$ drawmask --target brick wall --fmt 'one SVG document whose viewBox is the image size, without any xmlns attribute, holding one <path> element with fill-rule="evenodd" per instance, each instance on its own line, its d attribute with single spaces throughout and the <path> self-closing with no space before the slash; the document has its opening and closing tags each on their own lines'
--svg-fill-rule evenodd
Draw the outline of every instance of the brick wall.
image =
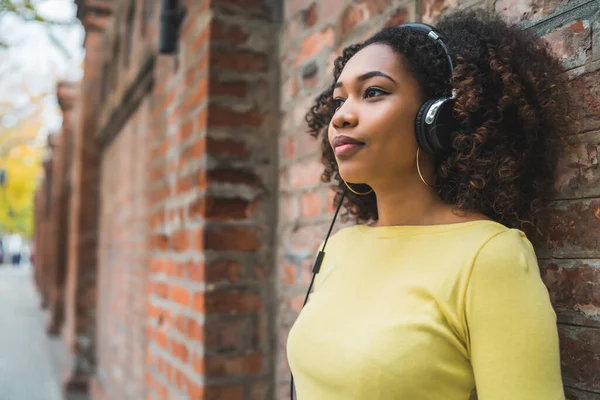
<svg viewBox="0 0 600 400">
<path fill-rule="evenodd" d="M 304 115 L 314 97 L 331 82 L 332 60 L 348 44 L 364 38 L 387 24 L 408 21 L 420 21 L 434 24 L 443 14 L 462 7 L 485 7 L 493 10 L 546 38 L 563 61 L 573 79 L 574 92 L 580 106 L 581 129 L 567 138 L 568 148 L 556 179 L 559 195 L 552 203 L 553 211 L 549 217 L 548 236 L 537 247 L 542 272 L 558 315 L 563 375 L 568 399 L 596 399 L 600 394 L 599 356 L 600 352 L 600 292 L 595 285 L 600 277 L 600 265 L 596 260 L 600 254 L 600 178 L 598 166 L 598 152 L 600 148 L 600 72 L 600 3 L 595 1 L 445 0 L 399 1 L 391 0 L 363 1 L 337 0 L 328 1 L 286 0 L 281 43 L 281 91 L 282 127 L 280 137 L 280 202 L 278 262 L 282 298 L 279 373 L 281 399 L 288 397 L 289 372 L 285 359 L 285 345 L 288 330 L 298 314 L 310 276 L 309 272 L 318 246 L 322 241 L 333 212 L 331 205 L 332 193 L 319 180 L 321 169 L 318 146 L 305 132 Z M 336 230 L 343 226 L 339 221 Z"/>
<path fill-rule="evenodd" d="M 50 301 L 50 292 L 51 286 L 48 278 L 49 274 L 49 264 L 51 248 L 50 243 L 50 206 L 51 202 L 52 172 L 52 164 L 53 150 L 56 134 L 53 133 L 48 135 L 46 146 L 46 153 L 42 162 L 43 172 L 43 179 L 36 193 L 35 226 L 35 256 L 34 260 L 35 276 L 35 281 L 42 300 L 41 307 L 48 308 Z"/>
<path fill-rule="evenodd" d="M 87 28 L 87 48 L 94 32 L 102 31 L 97 60 L 85 58 L 98 99 L 93 130 L 100 155 L 100 220 L 98 256 L 98 339 L 96 376 L 91 385 L 94 399 L 186 398 L 261 399 L 272 397 L 275 346 L 274 295 L 271 281 L 276 218 L 277 171 L 276 167 L 278 83 L 275 26 L 276 6 L 267 2 L 249 1 L 243 5 L 224 1 L 185 1 L 186 14 L 176 55 L 157 55 L 159 2 L 79 2 L 81 18 Z M 101 21 L 95 8 L 102 3 Z"/>
<path fill-rule="evenodd" d="M 98 337 L 103 339 L 98 341 L 98 373 L 106 387 L 111 388 L 106 397 L 124 399 L 144 399 L 144 370 L 145 358 L 146 286 L 148 257 L 147 252 L 147 201 L 145 196 L 146 184 L 145 176 L 147 163 L 145 137 L 148 130 L 148 102 L 145 102 L 128 122 L 114 142 L 103 154 L 101 170 L 102 180 L 100 191 L 101 195 L 100 232 L 98 258 L 99 269 Z"/>
<path fill-rule="evenodd" d="M 47 328 L 49 333 L 55 335 L 60 332 L 60 327 L 64 320 L 64 293 L 66 272 L 67 244 L 66 236 L 60 234 L 67 230 L 68 224 L 70 180 L 68 178 L 70 155 L 72 149 L 73 105 L 75 98 L 75 85 L 65 82 L 59 82 L 57 86 L 57 98 L 63 117 L 63 122 L 60 130 L 52 136 L 53 145 L 51 159 L 53 175 L 53 179 L 47 187 L 48 212 L 47 219 L 47 236 L 43 239 L 47 242 L 46 265 L 44 280 L 44 285 L 50 310 L 50 316 Z"/>
</svg>

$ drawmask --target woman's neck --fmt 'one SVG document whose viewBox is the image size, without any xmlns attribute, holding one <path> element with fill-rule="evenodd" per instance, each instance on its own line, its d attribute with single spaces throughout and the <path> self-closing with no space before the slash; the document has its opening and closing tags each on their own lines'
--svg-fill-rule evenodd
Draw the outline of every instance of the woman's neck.
<svg viewBox="0 0 600 400">
<path fill-rule="evenodd" d="M 449 214 L 452 214 L 452 207 L 444 203 L 438 196 L 434 189 L 429 188 L 417 178 L 417 181 L 405 182 L 400 186 L 383 185 L 379 187 L 374 188 L 376 194 L 377 200 L 378 219 L 374 226 L 418 225 L 431 225 L 445 223 L 449 220 Z"/>
</svg>

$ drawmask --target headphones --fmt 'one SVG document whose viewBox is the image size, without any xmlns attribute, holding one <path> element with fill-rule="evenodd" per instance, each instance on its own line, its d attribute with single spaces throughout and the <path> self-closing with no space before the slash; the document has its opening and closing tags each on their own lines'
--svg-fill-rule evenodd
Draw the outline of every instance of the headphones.
<svg viewBox="0 0 600 400">
<path fill-rule="evenodd" d="M 457 125 L 453 118 L 452 111 L 455 100 L 455 92 L 453 88 L 451 97 L 442 97 L 425 101 L 421 106 L 416 116 L 415 129 L 418 145 L 426 152 L 430 154 L 438 154 L 449 150 L 450 138 L 449 133 Z M 449 52 L 439 33 L 432 26 L 421 23 L 407 23 L 397 27 L 403 29 L 407 28 L 425 35 L 433 40 L 443 48 L 450 67 L 450 74 L 449 79 L 450 85 L 453 72 L 453 66 Z M 316 275 L 319 271 L 325 255 L 324 250 L 347 191 L 347 188 L 342 194 L 323 244 L 316 257 L 312 272 L 312 278 L 304 300 L 303 307 L 306 305 L 313 286 Z M 290 389 L 290 399 L 294 400 L 294 379 L 291 373 Z"/>
<path fill-rule="evenodd" d="M 427 153 L 432 154 L 437 154 L 445 152 L 450 148 L 450 137 L 449 133 L 456 127 L 456 122 L 453 117 L 452 112 L 455 101 L 455 89 L 453 89 L 451 97 L 442 97 L 425 101 L 421 106 L 417 114 L 415 124 L 415 132 L 418 145 Z M 406 23 L 408 24 L 399 25 L 398 28 L 407 28 L 425 35 L 440 45 L 443 49 L 448 62 L 450 72 L 449 81 L 452 87 L 453 64 L 447 47 L 442 38 L 440 33 L 432 26 L 421 23 Z"/>
</svg>

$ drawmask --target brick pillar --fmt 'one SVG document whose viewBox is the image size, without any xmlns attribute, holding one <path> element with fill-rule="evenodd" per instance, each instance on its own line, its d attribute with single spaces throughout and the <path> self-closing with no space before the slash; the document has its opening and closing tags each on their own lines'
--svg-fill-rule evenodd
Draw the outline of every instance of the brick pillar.
<svg viewBox="0 0 600 400">
<path fill-rule="evenodd" d="M 32 264 L 33 268 L 33 276 L 36 288 L 42 297 L 42 308 L 44 304 L 42 282 L 41 279 L 42 275 L 39 260 L 39 250 L 41 246 L 42 237 L 41 233 L 44 220 L 44 192 L 45 180 L 43 176 L 41 181 L 35 192 L 34 199 L 34 233 L 32 250 L 33 252 L 33 260 Z"/>
<path fill-rule="evenodd" d="M 51 193 L 53 177 L 53 164 L 54 150 L 56 146 L 56 133 L 52 133 L 48 135 L 46 147 L 47 146 L 48 151 L 43 163 L 44 171 L 44 210 L 41 237 L 41 246 L 39 254 L 40 260 L 40 280 L 42 288 L 42 296 L 44 309 L 50 306 L 51 290 L 51 276 L 50 269 L 52 256 L 51 215 L 52 197 Z"/>
<path fill-rule="evenodd" d="M 35 244 L 34 249 L 35 253 L 34 262 L 34 278 L 41 297 L 41 308 L 47 308 L 49 304 L 49 292 L 47 282 L 47 263 L 48 259 L 47 254 L 47 243 L 50 237 L 49 232 L 49 217 L 50 197 L 49 193 L 51 184 L 51 158 L 47 157 L 42 161 L 43 175 L 41 183 L 36 194 L 35 227 Z M 50 140 L 48 140 L 47 147 L 50 152 Z"/>
<path fill-rule="evenodd" d="M 68 398 L 88 393 L 90 379 L 95 369 L 97 254 L 99 163 L 98 145 L 95 139 L 98 122 L 98 112 L 100 88 L 101 59 L 104 41 L 103 32 L 107 19 L 111 12 L 111 1 L 96 0 L 87 2 L 78 1 L 78 17 L 82 20 L 86 33 L 84 46 L 86 53 L 83 68 L 84 72 L 78 95 L 77 116 L 74 129 L 71 168 L 71 199 L 69 217 L 68 266 L 68 278 L 66 294 L 67 325 L 62 333 L 72 357 L 72 367 L 63 380 L 64 389 Z"/>
<path fill-rule="evenodd" d="M 51 254 L 49 262 L 48 275 L 50 283 L 50 317 L 48 328 L 49 334 L 58 334 L 64 320 L 64 293 L 67 263 L 68 218 L 70 194 L 70 180 L 68 174 L 68 163 L 70 159 L 72 128 L 72 108 L 75 94 L 73 85 L 66 82 L 60 82 L 57 86 L 57 99 L 63 115 L 63 123 L 57 139 L 57 144 L 54 150 L 53 161 L 53 178 L 51 188 L 50 221 L 50 234 L 48 238 L 48 244 L 51 248 Z"/>
<path fill-rule="evenodd" d="M 64 287 L 66 270 L 64 244 L 63 236 L 65 232 L 66 212 L 64 193 L 65 178 L 64 171 L 65 152 L 67 139 L 65 134 L 65 130 L 62 127 L 57 135 L 52 160 L 52 176 L 50 191 L 50 200 L 49 233 L 48 240 L 49 254 L 47 274 L 47 279 L 49 287 L 49 297 L 50 315 L 47 327 L 47 332 L 51 335 L 57 335 L 60 331 L 64 318 Z"/>
<path fill-rule="evenodd" d="M 216 0 L 211 2 L 186 1 L 187 12 L 181 35 L 179 54 L 172 56 L 161 56 L 158 63 L 152 111 L 154 122 L 151 138 L 149 180 L 151 247 L 148 282 L 148 350 L 147 381 L 151 398 L 227 399 L 232 400 L 273 398 L 275 351 L 274 347 L 276 302 L 271 281 L 277 187 L 276 155 L 277 151 L 278 76 L 277 49 L 277 2 Z"/>
</svg>

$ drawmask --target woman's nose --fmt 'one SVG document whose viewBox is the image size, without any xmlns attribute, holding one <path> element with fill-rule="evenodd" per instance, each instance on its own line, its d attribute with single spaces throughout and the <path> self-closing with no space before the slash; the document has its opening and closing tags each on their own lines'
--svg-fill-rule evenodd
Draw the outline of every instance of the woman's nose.
<svg viewBox="0 0 600 400">
<path fill-rule="evenodd" d="M 333 116 L 332 121 L 333 126 L 337 129 L 348 128 L 356 126 L 358 122 L 358 118 L 355 112 L 346 111 L 342 109 L 343 110 L 338 110 L 338 112 Z"/>
</svg>

